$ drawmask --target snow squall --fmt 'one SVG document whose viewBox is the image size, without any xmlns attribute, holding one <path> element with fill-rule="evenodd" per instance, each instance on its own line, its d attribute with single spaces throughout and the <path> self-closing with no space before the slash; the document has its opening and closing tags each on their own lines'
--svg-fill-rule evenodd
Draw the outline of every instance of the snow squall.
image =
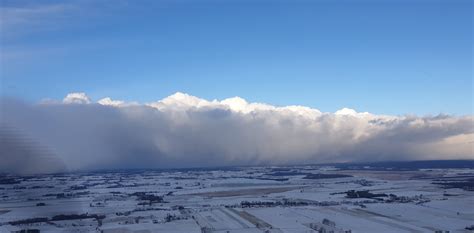
<svg viewBox="0 0 474 233">
<path fill-rule="evenodd" d="M 70 93 L 61 101 L 50 101 L 34 104 L 11 99 L 2 98 L 2 126 L 17 130 L 51 152 L 64 166 L 31 166 L 17 161 L 22 156 L 10 156 L 3 151 L 6 147 L 2 146 L 2 161 L 0 170 L 10 171 L 49 172 L 64 169 L 72 171 L 77 170 L 129 168 L 156 168 L 233 165 L 279 164 L 396 160 L 443 159 L 474 159 L 472 143 L 474 139 L 473 116 L 453 116 L 449 115 L 421 116 L 406 115 L 402 116 L 378 115 L 346 108 L 330 113 L 303 106 L 287 106 L 281 107 L 260 103 L 250 103 L 239 97 L 211 101 L 179 92 L 159 101 L 148 103 L 126 102 L 105 97 L 95 102 L 84 93 Z M 27 156 L 37 156 L 30 152 Z"/>
</svg>

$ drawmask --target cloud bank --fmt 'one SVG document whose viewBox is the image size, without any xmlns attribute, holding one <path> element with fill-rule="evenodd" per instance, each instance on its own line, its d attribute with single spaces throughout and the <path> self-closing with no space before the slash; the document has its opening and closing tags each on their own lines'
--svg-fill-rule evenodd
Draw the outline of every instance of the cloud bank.
<svg viewBox="0 0 474 233">
<path fill-rule="evenodd" d="M 474 159 L 474 116 L 456 116 L 442 115 L 421 117 L 417 116 L 400 116 L 378 115 L 345 108 L 333 113 L 328 113 L 304 106 L 290 106 L 280 107 L 259 103 L 250 103 L 239 97 L 210 101 L 179 92 L 159 101 L 145 104 L 133 103 L 105 98 L 94 102 L 84 93 L 70 93 L 61 101 L 50 101 L 38 104 L 30 104 L 11 99 L 1 99 L 0 153 L 0 172 L 30 173 L 103 169 L 192 167 L 206 166 L 285 164 L 397 160 L 447 159 Z"/>
</svg>

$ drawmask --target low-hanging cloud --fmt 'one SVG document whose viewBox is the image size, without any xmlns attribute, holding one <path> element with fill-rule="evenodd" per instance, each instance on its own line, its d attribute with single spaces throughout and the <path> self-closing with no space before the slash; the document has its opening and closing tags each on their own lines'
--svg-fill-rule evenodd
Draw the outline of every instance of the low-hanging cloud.
<svg viewBox="0 0 474 233">
<path fill-rule="evenodd" d="M 473 116 L 456 116 L 442 115 L 421 117 L 377 115 L 345 108 L 334 113 L 323 113 L 318 110 L 302 106 L 276 107 L 268 104 L 250 103 L 239 97 L 210 101 L 178 92 L 160 101 L 144 104 L 132 103 L 104 98 L 94 103 L 85 93 L 71 93 L 61 102 L 50 101 L 38 104 L 29 104 L 16 100 L 3 98 L 1 104 L 0 153 L 0 172 L 30 173 L 103 169 L 150 168 L 274 164 L 291 164 L 358 161 L 443 159 L 474 159 L 473 146 L 474 137 Z"/>
</svg>

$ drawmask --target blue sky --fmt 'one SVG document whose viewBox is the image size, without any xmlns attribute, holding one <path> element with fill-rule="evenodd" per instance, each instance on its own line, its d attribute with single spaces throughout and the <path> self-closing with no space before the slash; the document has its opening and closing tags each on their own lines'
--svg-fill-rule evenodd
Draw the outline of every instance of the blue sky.
<svg viewBox="0 0 474 233">
<path fill-rule="evenodd" d="M 261 102 L 277 105 L 303 105 L 332 112 L 345 107 L 382 114 L 473 114 L 473 57 L 472 18 L 473 2 L 468 0 L 334 1 L 240 1 L 234 0 L 212 1 L 12 1 L 2 0 L 1 29 L 1 95 L 17 97 L 32 101 L 38 101 L 44 98 L 62 99 L 69 92 L 83 91 L 94 99 L 105 97 L 130 101 L 149 102 L 157 100 L 179 91 L 207 99 L 220 99 L 239 96 L 253 102 Z"/>
</svg>

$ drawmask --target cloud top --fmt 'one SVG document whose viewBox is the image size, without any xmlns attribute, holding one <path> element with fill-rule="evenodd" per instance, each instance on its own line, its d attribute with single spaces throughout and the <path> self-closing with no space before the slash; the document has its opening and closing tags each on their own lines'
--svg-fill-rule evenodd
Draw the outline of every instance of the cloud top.
<svg viewBox="0 0 474 233">
<path fill-rule="evenodd" d="M 4 140 L 1 148 L 0 171 L 50 172 L 60 170 L 77 170 L 135 168 L 155 168 L 271 164 L 288 164 L 361 161 L 437 159 L 474 159 L 473 146 L 474 137 L 473 116 L 398 116 L 378 115 L 346 108 L 333 113 L 328 113 L 304 106 L 285 106 L 281 107 L 260 103 L 250 103 L 239 97 L 211 101 L 179 92 L 158 101 L 142 104 L 111 99 L 107 97 L 94 103 L 85 93 L 70 93 L 60 102 L 51 102 L 34 105 L 12 100 L 2 100 L 3 113 L 1 136 Z M 50 166 L 35 166 L 18 162 L 18 158 L 29 161 L 46 161 L 57 160 Z M 24 151 L 26 141 L 33 141 L 36 146 Z M 19 133 L 11 134 L 12 130 Z"/>
<path fill-rule="evenodd" d="M 77 92 L 75 93 L 70 93 L 63 99 L 63 103 L 68 104 L 87 104 L 91 103 L 91 101 L 90 99 L 85 93 L 81 92 Z M 107 99 L 109 100 L 111 99 L 109 98 Z M 104 98 L 106 99 L 108 98 Z"/>
</svg>

